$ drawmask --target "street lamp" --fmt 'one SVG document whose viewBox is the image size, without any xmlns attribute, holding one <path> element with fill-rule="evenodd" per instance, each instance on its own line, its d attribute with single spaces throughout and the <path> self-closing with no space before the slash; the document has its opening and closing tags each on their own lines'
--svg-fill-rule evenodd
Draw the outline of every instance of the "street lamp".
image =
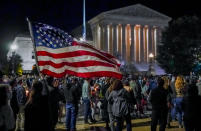
<svg viewBox="0 0 201 131">
<path fill-rule="evenodd" d="M 16 44 L 12 44 L 10 48 L 12 52 L 12 61 L 11 59 L 12 63 L 12 73 L 14 76 L 14 62 L 15 52 L 17 48 L 18 48 Z"/>
<path fill-rule="evenodd" d="M 150 52 L 149 57 L 152 61 L 152 58 L 155 56 L 151 53 Z"/>
<path fill-rule="evenodd" d="M 153 60 L 154 56 L 151 52 L 149 55 L 150 62 L 149 66 L 149 70 L 148 70 L 150 74 L 150 75 L 154 75 L 155 74 L 155 70 L 153 64 Z"/>
</svg>

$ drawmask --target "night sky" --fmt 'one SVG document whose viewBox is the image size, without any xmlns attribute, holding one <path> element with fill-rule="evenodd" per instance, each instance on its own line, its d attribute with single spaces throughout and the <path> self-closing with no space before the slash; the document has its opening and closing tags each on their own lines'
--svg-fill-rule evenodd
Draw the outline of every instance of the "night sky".
<svg viewBox="0 0 201 131">
<path fill-rule="evenodd" d="M 33 21 L 43 22 L 44 23 L 59 27 L 68 32 L 69 32 L 73 29 L 82 24 L 82 0 L 0 0 L 0 44 L 7 44 L 11 43 L 16 35 L 23 34 L 28 31 L 28 25 L 27 27 L 26 17 L 28 17 Z M 174 19 L 186 15 L 194 15 L 201 16 L 201 12 L 199 8 L 200 5 L 197 0 L 190 0 L 186 1 L 182 0 L 86 0 L 86 19 L 88 20 L 92 18 L 102 12 L 114 9 L 135 4 L 140 3 L 162 13 L 171 17 Z"/>
</svg>

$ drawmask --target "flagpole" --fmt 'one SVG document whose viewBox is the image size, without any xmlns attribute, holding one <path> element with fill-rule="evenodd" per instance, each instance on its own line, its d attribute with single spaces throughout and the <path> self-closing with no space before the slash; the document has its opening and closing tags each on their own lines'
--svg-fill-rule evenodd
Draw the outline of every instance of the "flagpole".
<svg viewBox="0 0 201 131">
<path fill-rule="evenodd" d="M 85 12 L 86 14 L 85 9 L 85 0 L 83 0 L 83 35 L 82 33 L 84 42 L 86 39 L 86 17 Z"/>
<path fill-rule="evenodd" d="M 31 22 L 28 18 L 28 16 L 26 19 L 28 23 L 29 30 L 32 42 L 33 42 L 33 46 L 35 54 L 35 58 L 37 70 L 40 75 L 39 65 L 38 67 L 38 61 L 36 53 L 36 49 L 35 44 L 33 33 Z"/>
</svg>

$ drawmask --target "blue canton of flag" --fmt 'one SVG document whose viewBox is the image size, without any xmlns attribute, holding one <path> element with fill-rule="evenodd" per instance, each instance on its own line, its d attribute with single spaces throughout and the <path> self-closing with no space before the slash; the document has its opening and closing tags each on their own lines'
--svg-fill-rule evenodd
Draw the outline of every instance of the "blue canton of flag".
<svg viewBox="0 0 201 131">
<path fill-rule="evenodd" d="M 53 27 L 49 25 L 40 23 L 32 23 L 32 27 L 33 31 L 35 45 L 38 46 L 44 46 L 46 47 L 55 49 L 59 48 L 68 47 L 66 46 L 71 46 L 73 39 L 69 34 L 58 28 Z"/>
</svg>

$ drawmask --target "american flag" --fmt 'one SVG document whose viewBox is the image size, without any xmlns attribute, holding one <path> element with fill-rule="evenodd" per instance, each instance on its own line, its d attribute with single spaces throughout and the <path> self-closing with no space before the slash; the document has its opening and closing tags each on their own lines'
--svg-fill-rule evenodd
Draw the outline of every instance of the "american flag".
<svg viewBox="0 0 201 131">
<path fill-rule="evenodd" d="M 40 23 L 32 23 L 31 26 L 34 43 L 35 47 L 38 66 L 41 73 L 51 76 L 59 78 L 64 76 L 67 74 L 73 75 L 79 77 L 87 78 L 96 77 L 114 77 L 120 79 L 122 78 L 122 73 L 118 70 L 120 65 L 117 59 L 113 56 L 103 51 L 97 49 L 90 45 L 85 43 L 81 43 L 75 40 L 72 36 L 60 29 L 46 24 Z"/>
</svg>

